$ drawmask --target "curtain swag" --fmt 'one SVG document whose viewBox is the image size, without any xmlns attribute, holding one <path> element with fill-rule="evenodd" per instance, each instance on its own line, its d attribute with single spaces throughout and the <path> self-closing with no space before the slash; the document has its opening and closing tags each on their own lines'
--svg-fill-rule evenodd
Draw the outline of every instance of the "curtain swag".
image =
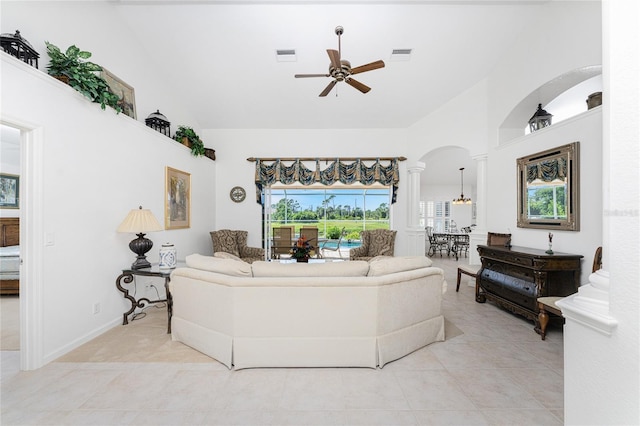
<svg viewBox="0 0 640 426">
<path fill-rule="evenodd" d="M 322 170 L 320 164 L 320 159 L 315 159 L 315 170 L 307 168 L 300 159 L 295 159 L 291 165 L 284 165 L 281 159 L 276 159 L 269 164 L 259 158 L 255 159 L 256 169 L 255 173 L 256 195 L 256 202 L 262 205 L 262 192 L 264 188 L 276 183 L 291 184 L 297 181 L 303 185 L 310 185 L 314 183 L 321 183 L 325 185 L 331 185 L 337 182 L 345 184 L 361 183 L 368 186 L 378 182 L 384 185 L 392 186 L 392 203 L 396 203 L 396 198 L 399 180 L 398 157 L 389 159 L 389 165 L 385 166 L 381 164 L 380 159 L 376 159 L 373 165 L 369 166 L 365 165 L 362 159 L 356 159 L 351 163 L 347 163 L 336 158 Z"/>
<path fill-rule="evenodd" d="M 545 182 L 549 182 L 558 179 L 565 181 L 567 174 L 567 162 L 565 158 L 558 158 L 550 160 L 542 161 L 538 163 L 531 164 L 527 166 L 527 182 L 530 183 L 535 180 L 539 179 Z"/>
</svg>

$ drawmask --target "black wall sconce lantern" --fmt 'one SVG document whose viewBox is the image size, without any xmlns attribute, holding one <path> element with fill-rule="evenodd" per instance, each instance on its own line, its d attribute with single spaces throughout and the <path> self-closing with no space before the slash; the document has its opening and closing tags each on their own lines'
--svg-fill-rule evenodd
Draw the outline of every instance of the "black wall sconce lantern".
<svg viewBox="0 0 640 426">
<path fill-rule="evenodd" d="M 20 31 L 16 30 L 15 34 L 8 33 L 0 34 L 0 45 L 5 52 L 38 69 L 38 61 L 39 55 L 29 42 L 21 36 Z"/>
<path fill-rule="evenodd" d="M 166 136 L 170 137 L 170 123 L 163 114 L 161 114 L 158 109 L 156 112 L 149 115 L 145 120 L 145 124 L 149 127 L 165 135 Z"/>
<path fill-rule="evenodd" d="M 538 130 L 551 125 L 552 123 L 552 116 L 554 116 L 543 109 L 540 103 L 537 110 L 534 114 L 529 121 L 529 124 L 531 132 L 534 132 Z"/>
</svg>

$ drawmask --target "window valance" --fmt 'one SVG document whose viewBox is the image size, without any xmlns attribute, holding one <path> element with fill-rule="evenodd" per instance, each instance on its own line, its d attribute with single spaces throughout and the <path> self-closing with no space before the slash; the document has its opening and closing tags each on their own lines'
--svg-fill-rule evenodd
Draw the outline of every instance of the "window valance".
<svg viewBox="0 0 640 426">
<path fill-rule="evenodd" d="M 567 162 L 565 158 L 557 158 L 555 159 L 543 161 L 527 165 L 527 182 L 530 183 L 537 179 L 539 179 L 545 182 L 550 182 L 558 179 L 563 181 L 566 179 L 567 171 Z"/>
<path fill-rule="evenodd" d="M 321 183 L 325 185 L 331 185 L 338 182 L 345 184 L 359 183 L 368 186 L 377 182 L 392 187 L 392 198 L 391 203 L 395 203 L 399 179 L 398 162 L 404 160 L 404 157 L 395 157 L 393 158 L 381 158 L 369 159 L 365 158 L 345 159 L 335 158 L 330 160 L 325 158 L 295 159 L 270 159 L 250 158 L 249 161 L 255 161 L 256 202 L 262 203 L 262 193 L 263 189 L 276 183 L 291 184 L 298 182 L 303 185 L 310 185 L 316 183 Z M 302 161 L 315 161 L 315 169 L 309 169 Z M 326 161 L 325 168 L 321 168 L 320 161 Z M 365 161 L 374 161 L 371 166 L 366 166 Z M 381 161 L 388 161 L 389 165 L 383 165 Z M 292 162 L 289 166 L 283 162 Z"/>
</svg>

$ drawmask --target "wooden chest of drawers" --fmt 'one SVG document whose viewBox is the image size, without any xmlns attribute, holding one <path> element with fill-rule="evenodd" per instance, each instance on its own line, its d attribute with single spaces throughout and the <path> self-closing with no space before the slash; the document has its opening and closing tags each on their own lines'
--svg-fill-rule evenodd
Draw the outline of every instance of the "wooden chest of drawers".
<svg viewBox="0 0 640 426">
<path fill-rule="evenodd" d="M 476 282 L 476 302 L 483 303 L 488 299 L 507 309 L 512 312 L 522 315 L 537 324 L 538 313 L 537 298 L 544 296 L 566 296 L 577 292 L 580 282 L 580 264 L 583 256 L 564 253 L 547 254 L 544 250 L 516 246 L 508 247 L 479 245 L 478 250 L 482 263 Z"/>
</svg>

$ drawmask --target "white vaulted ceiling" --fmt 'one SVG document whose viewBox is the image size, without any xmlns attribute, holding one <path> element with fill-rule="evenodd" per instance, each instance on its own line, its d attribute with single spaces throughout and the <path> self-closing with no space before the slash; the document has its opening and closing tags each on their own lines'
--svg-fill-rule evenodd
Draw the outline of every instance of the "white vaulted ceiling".
<svg viewBox="0 0 640 426">
<path fill-rule="evenodd" d="M 538 19 L 540 6 L 548 1 L 345 1 L 163 1 L 112 1 L 122 18 L 151 57 L 164 59 L 164 72 L 188 105 L 202 128 L 406 128 L 484 78 L 525 27 Z M 327 97 L 318 97 L 331 78 L 293 78 L 297 73 L 326 73 L 330 62 L 325 49 L 337 49 L 338 39 L 334 32 L 337 25 L 343 26 L 342 57 L 349 60 L 353 67 L 381 59 L 387 64 L 385 68 L 355 75 L 356 79 L 373 89 L 364 95 L 345 83 L 339 83 Z M 279 62 L 276 58 L 277 49 L 296 49 L 296 62 Z M 391 60 L 392 49 L 412 49 L 410 60 Z"/>
</svg>

